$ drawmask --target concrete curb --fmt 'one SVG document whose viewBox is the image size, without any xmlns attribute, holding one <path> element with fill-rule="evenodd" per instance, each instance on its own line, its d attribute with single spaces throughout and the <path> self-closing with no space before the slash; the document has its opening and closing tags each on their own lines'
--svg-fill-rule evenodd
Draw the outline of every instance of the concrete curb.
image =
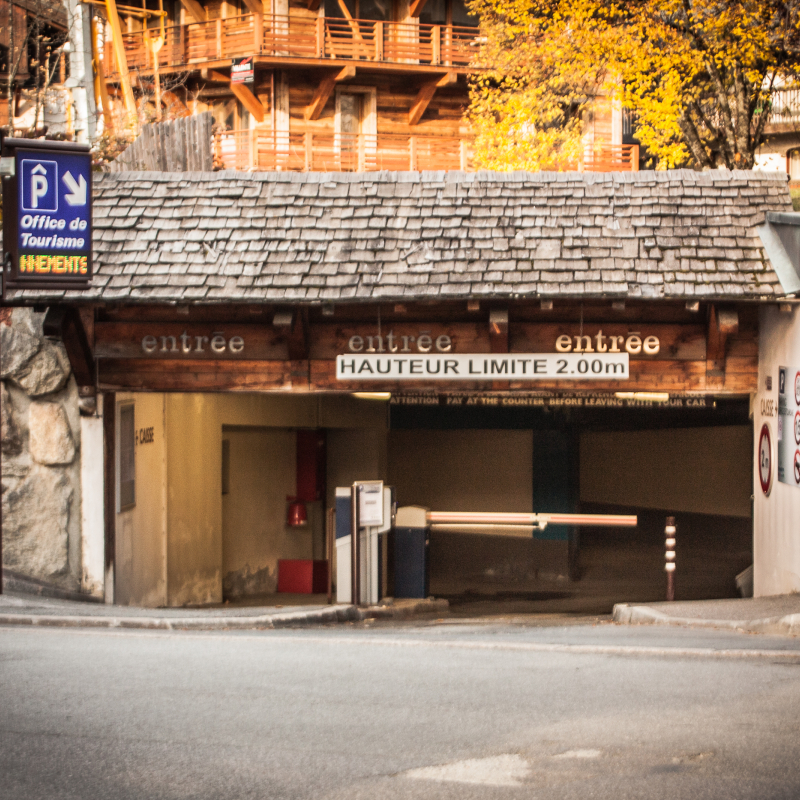
<svg viewBox="0 0 800 800">
<path fill-rule="evenodd" d="M 446 600 L 421 600 L 415 603 L 360 608 L 350 605 L 338 605 L 319 610 L 276 613 L 246 617 L 148 617 L 91 615 L 21 614 L 0 614 L 0 626 L 88 627 L 93 628 L 161 630 L 261 630 L 360 621 L 372 619 L 409 618 L 418 614 L 447 612 L 450 603 Z"/>
<path fill-rule="evenodd" d="M 745 632 L 800 636 L 800 614 L 792 614 L 784 616 L 750 620 L 721 620 L 698 618 L 672 617 L 659 610 L 643 606 L 636 606 L 623 603 L 614 605 L 612 616 L 613 621 L 618 624 L 644 624 L 699 628 L 708 628 L 725 629 Z"/>
</svg>

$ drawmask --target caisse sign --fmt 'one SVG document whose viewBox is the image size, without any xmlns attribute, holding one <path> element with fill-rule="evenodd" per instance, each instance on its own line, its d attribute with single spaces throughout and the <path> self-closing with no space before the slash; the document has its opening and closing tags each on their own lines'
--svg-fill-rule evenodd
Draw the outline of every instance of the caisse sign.
<svg viewBox="0 0 800 800">
<path fill-rule="evenodd" d="M 759 477 L 762 490 L 765 496 L 769 496 L 771 490 L 773 470 L 772 463 L 772 448 L 770 427 L 768 423 L 764 423 L 761 429 L 758 448 L 759 470 Z"/>
<path fill-rule="evenodd" d="M 779 482 L 796 487 L 800 487 L 800 370 L 787 367 L 779 367 L 779 384 L 777 445 L 778 477 Z"/>
</svg>

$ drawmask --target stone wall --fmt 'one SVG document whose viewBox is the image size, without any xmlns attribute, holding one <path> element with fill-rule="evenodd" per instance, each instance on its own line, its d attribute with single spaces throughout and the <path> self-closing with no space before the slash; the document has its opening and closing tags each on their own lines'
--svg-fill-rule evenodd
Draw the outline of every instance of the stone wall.
<svg viewBox="0 0 800 800">
<path fill-rule="evenodd" d="M 81 565 L 80 418 L 77 387 L 63 346 L 44 339 L 41 329 L 44 315 L 27 308 L 0 309 L 0 406 L 2 430 L 3 567 L 22 575 L 46 581 L 64 589 L 78 591 L 81 583 Z"/>
</svg>

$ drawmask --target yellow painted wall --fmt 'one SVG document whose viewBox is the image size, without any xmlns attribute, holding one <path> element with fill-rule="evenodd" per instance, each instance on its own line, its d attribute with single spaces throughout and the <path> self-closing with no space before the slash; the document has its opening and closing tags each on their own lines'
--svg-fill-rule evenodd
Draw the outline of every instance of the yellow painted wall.
<svg viewBox="0 0 800 800">
<path fill-rule="evenodd" d="M 115 603 L 146 606 L 162 606 L 167 604 L 166 545 L 166 459 L 167 451 L 164 422 L 164 394 L 139 394 L 135 395 L 117 394 L 117 407 L 133 402 L 135 406 L 134 417 L 136 429 L 153 427 L 153 442 L 135 445 L 136 505 L 116 515 L 116 555 L 114 589 Z"/>
<path fill-rule="evenodd" d="M 751 517 L 752 469 L 752 433 L 749 426 L 719 427 L 592 433 L 582 434 L 580 446 L 580 497 L 582 501 L 673 511 Z"/>
<path fill-rule="evenodd" d="M 277 558 L 324 558 L 322 503 L 309 504 L 310 528 L 297 533 L 285 527 L 286 497 L 295 491 L 295 433 L 286 429 L 330 427 L 328 486 L 346 485 L 357 478 L 386 477 L 386 404 L 341 396 L 258 394 L 187 394 L 118 394 L 119 401 L 133 401 L 136 406 L 136 428 L 154 426 L 157 441 L 137 449 L 137 503 L 135 509 L 117 516 L 117 602 L 149 606 L 178 606 L 221 602 L 224 575 L 233 571 L 266 569 L 276 579 Z M 237 469 L 251 472 L 248 481 L 241 480 L 236 511 L 228 497 L 225 516 L 221 488 L 221 456 L 223 435 L 236 439 Z"/>
<path fill-rule="evenodd" d="M 464 511 L 528 512 L 532 510 L 533 437 L 531 431 L 505 430 L 396 430 L 389 433 L 388 456 L 388 482 L 397 487 L 398 505 L 422 505 L 435 510 Z"/>
</svg>

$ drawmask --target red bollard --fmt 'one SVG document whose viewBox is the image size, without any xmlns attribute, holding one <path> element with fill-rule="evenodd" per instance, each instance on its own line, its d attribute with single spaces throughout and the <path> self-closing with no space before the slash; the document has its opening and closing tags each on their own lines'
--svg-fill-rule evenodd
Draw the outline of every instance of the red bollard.
<svg viewBox="0 0 800 800">
<path fill-rule="evenodd" d="M 665 566 L 665 570 L 667 574 L 667 601 L 674 601 L 675 595 L 674 575 L 676 566 L 675 563 L 676 529 L 675 524 L 675 517 L 670 516 L 666 518 L 665 537 L 665 545 L 666 549 L 665 556 L 666 561 Z"/>
</svg>

